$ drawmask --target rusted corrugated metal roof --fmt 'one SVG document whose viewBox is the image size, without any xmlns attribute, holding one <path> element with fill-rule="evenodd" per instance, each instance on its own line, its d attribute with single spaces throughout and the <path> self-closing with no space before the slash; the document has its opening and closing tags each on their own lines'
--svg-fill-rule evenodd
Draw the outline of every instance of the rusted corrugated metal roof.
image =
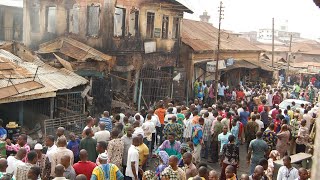
<svg viewBox="0 0 320 180">
<path fill-rule="evenodd" d="M 259 68 L 259 66 L 257 66 L 245 60 L 235 60 L 233 65 L 227 66 L 228 67 L 222 70 L 225 71 L 226 71 L 239 68 L 243 68 L 252 69 Z"/>
<path fill-rule="evenodd" d="M 8 75 L 0 77 L 0 88 L 6 87 L 10 85 L 16 85 L 30 81 L 35 81 L 43 85 L 44 87 L 32 90 L 9 97 L 8 98 L 0 99 L 0 104 L 2 103 L 15 102 L 23 100 L 29 100 L 43 98 L 52 97 L 56 97 L 56 92 L 60 90 L 71 89 L 78 86 L 87 84 L 88 82 L 86 79 L 72 72 L 65 69 L 57 69 L 46 64 L 39 59 L 35 59 L 34 62 L 26 62 L 22 60 L 18 57 L 4 50 L 0 50 L 0 56 L 2 62 L 11 63 L 11 65 L 15 66 L 23 70 L 23 73 L 13 72 L 18 74 L 14 78 L 10 78 Z M 6 71 L 4 70 L 0 72 L 0 73 Z"/>
<path fill-rule="evenodd" d="M 291 67 L 292 66 L 296 68 L 307 68 L 309 66 L 313 66 L 320 67 L 320 63 L 318 62 L 299 62 L 297 63 L 291 63 Z"/>
<path fill-rule="evenodd" d="M 259 68 L 263 70 L 272 72 L 273 71 L 272 68 L 269 67 L 261 62 L 257 61 L 240 60 L 235 60 L 233 65 L 229 66 L 225 69 L 222 70 L 226 71 L 234 69 L 241 68 L 254 69 Z"/>
<path fill-rule="evenodd" d="M 218 35 L 218 30 L 210 24 L 208 23 L 193 20 L 183 19 L 182 24 L 182 42 L 189 46 L 195 51 L 199 52 L 204 51 L 214 51 L 217 49 Z M 250 43 L 247 39 L 236 37 L 227 33 L 221 33 L 221 50 L 240 51 L 264 51 L 256 46 Z"/>
<path fill-rule="evenodd" d="M 59 52 L 80 61 L 85 61 L 89 59 L 100 61 L 110 61 L 114 59 L 113 57 L 103 53 L 85 44 L 70 38 L 64 37 L 60 37 L 56 39 L 42 44 L 41 44 L 37 53 L 41 54 L 44 53 L 52 53 Z"/>
</svg>

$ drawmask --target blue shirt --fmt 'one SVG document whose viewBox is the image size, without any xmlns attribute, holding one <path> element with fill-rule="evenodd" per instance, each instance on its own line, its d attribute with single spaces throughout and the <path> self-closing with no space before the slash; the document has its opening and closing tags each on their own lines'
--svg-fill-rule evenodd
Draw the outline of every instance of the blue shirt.
<svg viewBox="0 0 320 180">
<path fill-rule="evenodd" d="M 286 120 L 286 124 L 290 124 L 290 117 L 288 115 L 284 115 L 284 119 Z"/>
<path fill-rule="evenodd" d="M 4 136 L 7 137 L 7 133 L 6 128 L 5 130 L 2 126 L 0 129 L 0 138 L 4 138 Z"/>
<path fill-rule="evenodd" d="M 193 144 L 197 146 L 197 145 L 201 143 L 203 137 L 203 133 L 202 126 L 198 124 L 197 124 L 193 126 L 192 129 L 192 136 Z"/>
<path fill-rule="evenodd" d="M 112 123 L 111 119 L 107 117 L 102 117 L 104 118 L 100 118 L 100 122 L 101 122 L 105 123 L 106 127 L 105 130 L 108 130 L 110 133 L 112 130 Z"/>
<path fill-rule="evenodd" d="M 245 112 L 240 112 L 240 120 L 243 125 L 246 126 L 247 124 L 250 113 L 247 111 L 243 111 Z"/>
<path fill-rule="evenodd" d="M 81 140 L 77 139 L 74 141 L 69 141 L 67 145 L 67 148 L 73 152 L 74 156 L 74 157 L 78 157 L 79 155 L 79 151 L 80 151 L 79 147 L 80 141 Z"/>
</svg>

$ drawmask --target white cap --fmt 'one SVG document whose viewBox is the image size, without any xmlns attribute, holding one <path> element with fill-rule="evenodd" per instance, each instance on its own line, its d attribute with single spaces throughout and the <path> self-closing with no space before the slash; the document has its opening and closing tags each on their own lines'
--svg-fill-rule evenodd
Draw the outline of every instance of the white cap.
<svg viewBox="0 0 320 180">
<path fill-rule="evenodd" d="M 108 155 L 105 153 L 101 153 L 98 157 L 103 160 L 108 160 Z"/>
<path fill-rule="evenodd" d="M 37 143 L 34 148 L 36 150 L 42 150 L 43 148 L 43 146 L 41 144 Z"/>
</svg>

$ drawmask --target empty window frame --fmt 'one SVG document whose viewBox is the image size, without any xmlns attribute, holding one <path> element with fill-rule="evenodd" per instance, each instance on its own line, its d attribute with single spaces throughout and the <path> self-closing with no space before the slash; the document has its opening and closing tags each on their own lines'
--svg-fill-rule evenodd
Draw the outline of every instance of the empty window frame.
<svg viewBox="0 0 320 180">
<path fill-rule="evenodd" d="M 155 13 L 149 12 L 147 14 L 147 21 L 146 36 L 148 38 L 153 38 L 154 32 L 154 23 Z"/>
<path fill-rule="evenodd" d="M 124 36 L 125 34 L 125 22 L 126 10 L 124 8 L 120 8 L 116 7 L 115 9 L 114 22 L 114 36 L 119 37 Z"/>
<path fill-rule="evenodd" d="M 88 6 L 87 15 L 87 35 L 93 37 L 97 37 L 99 35 L 100 25 L 100 6 L 98 5 L 94 5 L 92 6 Z"/>
<path fill-rule="evenodd" d="M 55 33 L 56 31 L 56 13 L 57 7 L 51 6 L 49 7 L 47 7 L 47 21 L 45 22 L 47 22 L 46 26 L 47 24 L 46 28 L 47 32 L 51 33 Z"/>
<path fill-rule="evenodd" d="M 36 1 L 31 5 L 30 10 L 30 17 L 29 15 L 30 20 L 31 32 L 34 33 L 39 33 L 40 31 L 40 3 Z"/>
<path fill-rule="evenodd" d="M 168 39 L 168 34 L 169 20 L 169 16 L 164 15 L 163 17 L 162 26 L 162 38 L 164 39 Z"/>
<path fill-rule="evenodd" d="M 131 13 L 129 19 L 130 17 L 129 24 L 129 32 L 131 36 L 138 36 L 139 32 L 139 11 L 135 11 Z"/>
<path fill-rule="evenodd" d="M 74 5 L 72 9 L 69 10 L 68 19 L 68 29 L 70 33 L 78 34 L 79 32 L 79 21 L 80 9 L 79 5 Z"/>
<path fill-rule="evenodd" d="M 176 17 L 173 19 L 173 27 L 172 34 L 172 38 L 175 39 L 179 38 L 180 28 L 180 18 Z"/>
</svg>

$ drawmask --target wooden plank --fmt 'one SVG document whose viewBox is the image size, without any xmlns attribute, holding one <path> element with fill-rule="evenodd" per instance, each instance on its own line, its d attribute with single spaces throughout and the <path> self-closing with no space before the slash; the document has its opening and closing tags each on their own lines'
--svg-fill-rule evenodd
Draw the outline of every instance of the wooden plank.
<svg viewBox="0 0 320 180">
<path fill-rule="evenodd" d="M 0 70 L 12 70 L 16 67 L 14 65 L 8 62 L 0 62 Z"/>
<path fill-rule="evenodd" d="M 71 64 L 72 63 L 70 63 L 67 61 L 63 59 L 54 53 L 53 52 L 54 55 L 57 59 L 62 65 L 62 66 L 68 70 L 73 72 L 73 68 Z"/>
<path fill-rule="evenodd" d="M 28 81 L 23 83 L 8 86 L 6 87 L 0 88 L 0 99 L 1 99 L 15 95 L 19 94 L 33 90 L 38 89 L 43 87 L 45 86 L 35 81 Z"/>
</svg>

